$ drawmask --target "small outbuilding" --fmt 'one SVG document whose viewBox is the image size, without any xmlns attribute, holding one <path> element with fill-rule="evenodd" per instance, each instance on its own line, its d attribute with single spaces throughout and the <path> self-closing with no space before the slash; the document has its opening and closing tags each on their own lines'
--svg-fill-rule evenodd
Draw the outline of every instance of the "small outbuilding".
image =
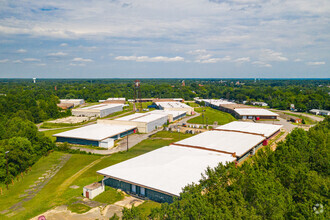
<svg viewBox="0 0 330 220">
<path fill-rule="evenodd" d="M 275 113 L 265 109 L 259 108 L 236 108 L 234 109 L 235 113 L 235 116 L 240 119 L 244 120 L 251 119 L 251 120 L 259 118 L 260 119 L 277 119 L 278 116 L 279 115 Z"/>
<path fill-rule="evenodd" d="M 104 192 L 105 188 L 103 184 L 98 182 L 94 182 L 96 183 L 93 183 L 84 187 L 83 190 L 83 196 L 89 199 L 93 199 L 94 198 L 103 192 Z"/>
<path fill-rule="evenodd" d="M 74 106 L 75 107 L 81 105 L 85 103 L 84 99 L 60 99 L 60 104 L 73 104 Z"/>
</svg>

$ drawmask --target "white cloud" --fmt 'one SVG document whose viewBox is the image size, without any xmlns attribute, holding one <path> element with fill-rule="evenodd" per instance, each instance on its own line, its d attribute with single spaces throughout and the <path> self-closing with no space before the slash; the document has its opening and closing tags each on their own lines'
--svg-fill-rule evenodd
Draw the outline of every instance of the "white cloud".
<svg viewBox="0 0 330 220">
<path fill-rule="evenodd" d="M 262 67 L 272 67 L 272 65 L 271 64 L 260 61 L 255 61 L 251 63 L 257 65 L 259 66 Z"/>
<path fill-rule="evenodd" d="M 34 58 L 25 58 L 22 60 L 29 62 L 40 62 L 40 59 Z"/>
<path fill-rule="evenodd" d="M 250 62 L 250 57 L 240 57 L 242 58 L 238 58 L 233 61 L 239 63 Z"/>
<path fill-rule="evenodd" d="M 46 64 L 44 63 L 38 63 L 34 65 L 38 66 L 46 66 Z"/>
<path fill-rule="evenodd" d="M 61 43 L 60 45 L 61 47 L 65 47 L 69 45 L 66 43 Z"/>
<path fill-rule="evenodd" d="M 54 53 L 49 53 L 48 56 L 59 57 L 66 56 L 69 54 L 62 52 L 56 52 Z"/>
<path fill-rule="evenodd" d="M 323 65 L 327 63 L 323 61 L 316 61 L 314 62 L 307 62 L 307 65 Z"/>
<path fill-rule="evenodd" d="M 2 59 L 1 61 L 0 59 L 0 63 L 5 63 L 9 62 L 9 59 Z"/>
<path fill-rule="evenodd" d="M 230 56 L 226 56 L 222 58 L 213 58 L 202 60 L 195 60 L 195 62 L 202 63 L 216 63 L 226 61 L 231 61 L 231 57 Z"/>
<path fill-rule="evenodd" d="M 264 61 L 269 61 L 267 62 L 274 61 L 288 61 L 288 58 L 284 57 L 281 52 L 276 52 L 270 49 L 264 49 L 263 51 L 262 49 L 260 56 L 259 55 L 259 60 Z"/>
<path fill-rule="evenodd" d="M 14 63 L 24 63 L 20 60 L 16 60 L 14 61 L 12 62 Z"/>
<path fill-rule="evenodd" d="M 299 58 L 297 58 L 293 61 L 296 62 L 300 62 L 303 61 Z"/>
<path fill-rule="evenodd" d="M 68 65 L 73 66 L 84 66 L 87 64 L 83 63 L 71 63 Z"/>
<path fill-rule="evenodd" d="M 184 58 L 179 56 L 173 57 L 158 56 L 154 57 L 142 56 L 118 56 L 114 58 L 116 59 L 114 60 L 128 61 L 145 62 L 173 62 L 184 61 Z"/>
<path fill-rule="evenodd" d="M 28 51 L 24 49 L 20 49 L 15 52 L 20 53 L 26 53 Z"/>
<path fill-rule="evenodd" d="M 75 58 L 71 61 L 76 62 L 93 62 L 93 60 L 91 59 L 87 59 L 78 57 L 76 58 Z"/>
</svg>

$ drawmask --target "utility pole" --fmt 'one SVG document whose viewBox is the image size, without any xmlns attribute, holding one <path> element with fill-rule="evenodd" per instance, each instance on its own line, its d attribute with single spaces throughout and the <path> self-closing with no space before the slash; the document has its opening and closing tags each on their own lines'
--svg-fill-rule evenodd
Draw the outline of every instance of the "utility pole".
<svg viewBox="0 0 330 220">
<path fill-rule="evenodd" d="M 7 186 L 7 191 L 8 189 L 8 176 L 9 178 L 8 173 L 8 161 L 7 154 L 10 152 L 8 151 L 5 152 L 6 162 L 6 168 L 7 172 L 6 170 L 7 176 L 6 184 Z"/>
</svg>

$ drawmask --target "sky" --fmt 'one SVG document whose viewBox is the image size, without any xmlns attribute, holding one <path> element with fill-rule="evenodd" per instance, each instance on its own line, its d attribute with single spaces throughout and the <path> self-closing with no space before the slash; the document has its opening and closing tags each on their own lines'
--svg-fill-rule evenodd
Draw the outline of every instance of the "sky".
<svg viewBox="0 0 330 220">
<path fill-rule="evenodd" d="M 330 0 L 149 0 L 76 0 L 72 1 L 64 0 L 19 0 L 15 1 L 0 0 L 0 78 L 176 78 L 330 78 Z"/>
</svg>

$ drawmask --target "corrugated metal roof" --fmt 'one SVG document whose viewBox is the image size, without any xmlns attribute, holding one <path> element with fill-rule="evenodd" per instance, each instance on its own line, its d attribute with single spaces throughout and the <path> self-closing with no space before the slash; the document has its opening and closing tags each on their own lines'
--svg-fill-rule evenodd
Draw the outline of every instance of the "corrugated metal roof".
<svg viewBox="0 0 330 220">
<path fill-rule="evenodd" d="M 228 131 L 217 131 L 208 131 L 194 136 L 180 141 L 175 143 L 176 144 L 185 145 L 204 148 L 232 153 L 236 153 L 237 156 L 242 156 L 248 151 L 261 142 L 266 138 L 264 136 L 236 132 Z"/>
<path fill-rule="evenodd" d="M 59 137 L 75 138 L 82 139 L 100 141 L 118 134 L 125 132 L 125 131 L 134 129 L 137 126 L 125 125 L 105 124 L 94 124 L 92 125 L 91 125 L 75 129 L 60 133 L 54 135 L 52 136 Z"/>
<path fill-rule="evenodd" d="M 183 103 L 179 102 L 156 102 L 155 103 L 157 106 L 161 106 L 163 108 L 193 108 Z"/>
<path fill-rule="evenodd" d="M 247 122 L 235 121 L 218 127 L 215 129 L 221 129 L 239 131 L 248 132 L 261 134 L 266 136 L 267 137 L 271 136 L 273 134 L 280 129 L 281 129 L 282 125 L 277 125 L 260 123 Z"/>
<path fill-rule="evenodd" d="M 149 122 L 157 120 L 168 116 L 166 116 L 158 114 L 152 114 L 151 112 L 149 113 L 137 113 L 123 117 L 115 119 L 115 120 L 124 121 L 144 122 L 148 123 Z"/>
<path fill-rule="evenodd" d="M 197 183 L 202 178 L 201 174 L 209 167 L 214 168 L 220 163 L 234 162 L 235 158 L 229 155 L 197 149 L 174 146 L 167 146 L 125 161 L 98 171 L 96 171 L 100 174 L 113 177 L 150 188 L 151 188 L 178 196 L 182 192 L 182 188 L 187 185 L 193 183 Z"/>
<path fill-rule="evenodd" d="M 244 116 L 277 116 L 279 115 L 275 113 L 265 109 L 259 108 L 237 108 L 239 109 L 234 109 L 239 115 Z"/>
</svg>

